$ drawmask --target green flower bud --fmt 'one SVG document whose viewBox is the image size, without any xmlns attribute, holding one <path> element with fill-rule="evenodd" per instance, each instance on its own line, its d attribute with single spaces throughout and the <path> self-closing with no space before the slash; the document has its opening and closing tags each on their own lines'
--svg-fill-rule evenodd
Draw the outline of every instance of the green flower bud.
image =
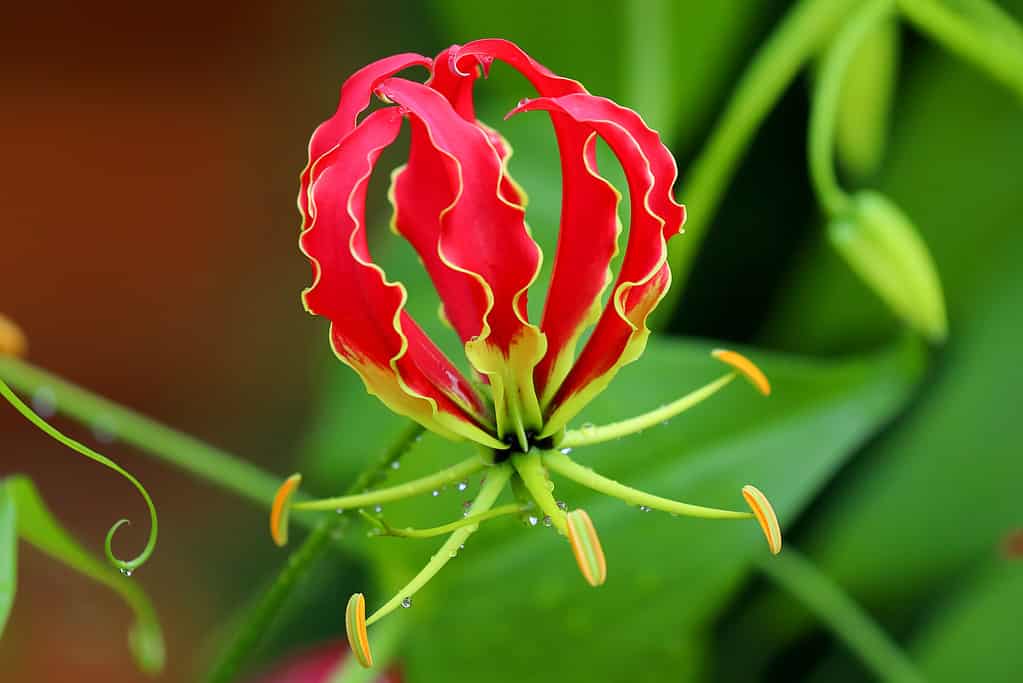
<svg viewBox="0 0 1023 683">
<path fill-rule="evenodd" d="M 849 211 L 834 219 L 827 228 L 830 241 L 852 268 L 897 315 L 914 329 L 932 342 L 942 342 L 947 335 L 947 320 L 944 299 L 936 268 L 928 250 L 909 218 L 890 200 L 877 192 L 863 191 L 854 196 Z"/>
</svg>

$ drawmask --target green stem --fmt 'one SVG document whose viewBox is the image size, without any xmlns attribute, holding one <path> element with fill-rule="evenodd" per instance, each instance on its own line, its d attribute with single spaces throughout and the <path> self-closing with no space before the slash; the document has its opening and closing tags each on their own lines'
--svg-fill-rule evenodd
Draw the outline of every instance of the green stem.
<svg viewBox="0 0 1023 683">
<path fill-rule="evenodd" d="M 371 616 L 366 621 L 367 626 L 373 624 L 397 609 L 405 599 L 409 599 L 424 586 L 457 554 L 464 543 L 479 527 L 478 522 L 455 530 L 419 573 Z M 511 474 L 511 469 L 506 463 L 494 467 L 488 474 L 487 478 L 469 510 L 470 514 L 485 512 L 490 509 L 507 484 Z"/>
<path fill-rule="evenodd" d="M 455 521 L 439 526 L 418 529 L 410 527 L 402 528 L 393 527 L 381 518 L 365 512 L 360 512 L 361 516 L 380 530 L 379 536 L 391 536 L 409 538 L 429 538 L 447 534 L 460 528 L 478 524 L 497 517 L 525 512 L 529 507 L 518 504 L 509 504 L 500 506 L 479 514 L 472 514 Z"/>
<path fill-rule="evenodd" d="M 547 476 L 542 463 L 540 454 L 534 451 L 529 453 L 513 455 L 511 460 L 522 482 L 534 500 L 547 517 L 549 517 L 555 528 L 563 535 L 568 536 L 567 517 L 565 511 L 559 507 L 551 492 L 553 485 Z"/>
<path fill-rule="evenodd" d="M 656 130 L 671 130 L 675 127 L 667 119 L 671 108 L 669 100 L 674 94 L 669 85 L 673 79 L 670 59 L 674 29 L 671 13 L 673 3 L 668 0 L 639 0 L 624 4 L 624 53 L 622 79 L 626 105 L 643 114 L 645 120 Z"/>
<path fill-rule="evenodd" d="M 821 204 L 831 216 L 840 215 L 849 207 L 850 199 L 838 182 L 834 160 L 834 150 L 839 108 L 845 75 L 860 45 L 878 23 L 886 19 L 894 8 L 894 0 L 875 0 L 863 4 L 839 33 L 826 55 L 814 90 L 808 136 L 808 157 L 811 181 Z"/>
<path fill-rule="evenodd" d="M 888 635 L 837 585 L 821 572 L 807 559 L 797 551 L 790 548 L 785 553 L 765 559 L 759 563 L 760 569 L 774 581 L 786 590 L 814 614 L 875 672 L 880 680 L 896 683 L 922 683 L 924 678 L 910 659 Z"/>
<path fill-rule="evenodd" d="M 116 434 L 119 439 L 195 476 L 263 506 L 269 505 L 280 483 L 280 479 L 226 452 L 208 445 L 190 436 L 153 421 L 132 410 L 112 402 L 14 357 L 0 357 L 0 377 L 21 393 L 29 396 L 42 389 L 52 392 L 58 412 L 88 425 L 111 424 L 116 426 Z"/>
<path fill-rule="evenodd" d="M 268 590 L 253 607 L 234 638 L 225 649 L 212 668 L 206 680 L 210 683 L 230 683 L 236 679 L 247 659 L 253 654 L 296 587 L 312 567 L 331 546 L 333 540 L 343 535 L 350 523 L 349 516 L 330 515 L 327 519 L 318 524 L 298 549 L 288 559 L 287 563 Z M 349 488 L 352 492 L 364 490 L 387 472 L 393 462 L 401 458 L 416 442 L 424 429 L 419 425 L 412 422 L 381 455 L 377 460 L 365 469 Z"/>
<path fill-rule="evenodd" d="M 954 54 L 976 66 L 1023 98 L 1023 39 L 1019 39 L 1019 30 L 1000 9 L 993 7 L 987 2 L 973 1 L 974 11 L 983 14 L 982 20 L 992 25 L 985 31 L 978 21 L 972 21 L 958 12 L 950 9 L 938 0 L 898 0 L 898 5 L 903 15 L 919 29 Z M 999 22 L 991 22 L 994 17 L 1002 17 Z"/>
<path fill-rule="evenodd" d="M 713 508 L 683 503 L 647 493 L 619 483 L 575 462 L 565 454 L 554 452 L 545 452 L 543 456 L 543 464 L 553 471 L 579 484 L 606 495 L 617 498 L 631 505 L 641 506 L 666 512 L 671 514 L 710 519 L 748 519 L 754 517 L 751 513 Z"/>
<path fill-rule="evenodd" d="M 489 464 L 482 455 L 476 455 L 462 462 L 431 475 L 410 481 L 391 487 L 351 495 L 297 503 L 291 507 L 296 510 L 343 510 L 384 503 L 402 499 L 439 489 L 445 486 L 461 480 L 481 470 Z"/>
<path fill-rule="evenodd" d="M 572 448 L 602 443 L 637 433 L 666 421 L 704 401 L 722 389 L 735 379 L 737 373 L 730 373 L 672 402 L 642 415 L 606 425 L 596 426 L 584 426 L 576 430 L 567 430 L 558 445 L 561 448 Z"/>
<path fill-rule="evenodd" d="M 147 542 L 142 551 L 135 557 L 127 561 L 119 559 L 113 554 L 112 545 L 113 538 L 119 528 L 129 522 L 125 519 L 121 519 L 110 528 L 105 538 L 105 554 L 109 561 L 123 572 L 130 573 L 147 561 L 155 548 L 158 535 L 158 520 L 155 507 L 146 489 L 135 477 L 113 461 L 75 440 L 68 437 L 49 424 L 24 403 L 3 380 L 0 380 L 0 394 L 23 416 L 43 432 L 63 445 L 115 471 L 127 479 L 138 491 L 145 501 L 150 517 L 150 528 Z"/>
<path fill-rule="evenodd" d="M 659 306 L 658 319 L 670 314 L 682 291 L 689 271 L 716 210 L 744 152 L 761 122 L 803 66 L 833 33 L 858 0 L 802 0 L 787 15 L 760 49 L 742 77 L 715 128 L 681 183 L 681 197 L 690 211 L 685 228 L 686 234 L 672 241 L 669 260 L 676 283 Z"/>
</svg>

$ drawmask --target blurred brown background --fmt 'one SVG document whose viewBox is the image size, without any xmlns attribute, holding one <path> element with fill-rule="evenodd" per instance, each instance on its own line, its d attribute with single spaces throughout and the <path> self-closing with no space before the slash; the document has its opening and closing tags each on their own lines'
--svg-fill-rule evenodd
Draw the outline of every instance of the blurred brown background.
<svg viewBox="0 0 1023 683">
<path fill-rule="evenodd" d="M 4 157 L 0 172 L 0 310 L 18 322 L 30 338 L 30 361 L 276 471 L 300 440 L 322 329 L 306 320 L 297 295 L 309 276 L 298 250 L 294 197 L 309 132 L 336 104 L 337 86 L 363 55 L 386 55 L 401 38 L 359 30 L 388 11 L 327 3 L 177 3 L 166 5 L 57 2 L 7 6 L 0 31 L 0 127 Z M 201 555 L 242 557 L 271 552 L 262 541 L 263 512 L 113 443 L 104 449 L 147 484 L 161 515 L 157 560 L 135 575 L 157 603 L 171 653 L 203 648 L 215 618 L 252 586 L 238 585 L 236 595 L 223 595 L 223 582 L 201 565 Z M 123 637 L 131 616 L 117 597 L 28 549 L 20 557 L 18 596 L 0 651 L 3 680 L 138 680 Z M 110 523 L 125 515 L 138 523 L 119 537 L 118 555 L 132 556 L 144 541 L 145 509 L 126 481 L 43 438 L 12 410 L 0 409 L 0 475 L 26 472 L 74 535 L 96 549 Z M 165 680 L 190 680 L 190 658 L 170 656 Z M 64 420 L 57 423 L 73 436 L 89 432 Z"/>
</svg>

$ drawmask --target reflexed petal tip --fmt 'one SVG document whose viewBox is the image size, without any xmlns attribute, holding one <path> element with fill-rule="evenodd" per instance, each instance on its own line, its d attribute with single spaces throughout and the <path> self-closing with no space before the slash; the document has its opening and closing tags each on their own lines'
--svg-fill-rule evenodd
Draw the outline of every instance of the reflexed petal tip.
<svg viewBox="0 0 1023 683">
<path fill-rule="evenodd" d="M 18 357 L 24 356 L 27 349 L 27 339 L 21 328 L 4 315 L 0 314 L 0 356 L 8 355 Z"/>
<path fill-rule="evenodd" d="M 291 498 L 300 485 L 302 478 L 301 474 L 296 473 L 292 475 L 281 484 L 274 497 L 271 510 L 270 521 L 270 531 L 274 542 L 277 546 L 282 547 L 287 544 L 288 536 L 288 524 Z"/>
<path fill-rule="evenodd" d="M 567 525 L 569 542 L 580 570 L 587 581 L 591 586 L 598 587 L 606 582 L 607 574 L 606 561 L 598 535 L 588 514 L 583 509 L 577 509 L 567 513 Z"/>
<path fill-rule="evenodd" d="M 365 599 L 363 594 L 357 593 L 352 595 L 348 602 L 346 610 L 346 632 L 349 644 L 359 663 L 365 668 L 372 668 L 373 661 L 368 638 L 365 610 Z"/>
<path fill-rule="evenodd" d="M 779 522 L 772 506 L 764 494 L 758 489 L 751 485 L 745 485 L 742 490 L 742 495 L 754 514 L 763 531 L 768 543 L 771 553 L 776 555 L 781 551 L 782 539 Z"/>
<path fill-rule="evenodd" d="M 712 356 L 718 360 L 729 365 L 739 372 L 761 393 L 766 396 L 771 394 L 771 387 L 766 375 L 751 360 L 735 351 L 723 349 L 716 349 L 711 352 Z"/>
</svg>

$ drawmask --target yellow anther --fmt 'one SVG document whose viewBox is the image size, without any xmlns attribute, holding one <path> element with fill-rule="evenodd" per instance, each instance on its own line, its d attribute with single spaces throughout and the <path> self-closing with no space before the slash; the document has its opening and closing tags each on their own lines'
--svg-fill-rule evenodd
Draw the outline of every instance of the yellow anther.
<svg viewBox="0 0 1023 683">
<path fill-rule="evenodd" d="M 720 361 L 729 365 L 739 372 L 761 393 L 765 396 L 771 394 L 771 386 L 765 374 L 748 358 L 734 351 L 723 349 L 716 349 L 711 352 L 712 356 Z"/>
<path fill-rule="evenodd" d="M 373 661 L 368 638 L 365 610 L 365 599 L 363 594 L 357 593 L 352 595 L 348 602 L 346 610 L 346 632 L 349 645 L 357 660 L 365 668 L 372 668 Z"/>
<path fill-rule="evenodd" d="M 270 530 L 274 543 L 278 546 L 282 547 L 287 544 L 288 536 L 288 524 L 290 509 L 290 501 L 294 493 L 298 488 L 302 479 L 301 475 L 297 473 L 292 475 L 281 484 L 274 497 L 270 517 Z"/>
<path fill-rule="evenodd" d="M 567 524 L 568 538 L 574 555 L 580 570 L 584 577 L 590 585 L 596 587 L 601 585 L 606 581 L 607 575 L 606 561 L 598 535 L 588 514 L 583 509 L 577 509 L 567 513 Z"/>
<path fill-rule="evenodd" d="M 745 485 L 742 490 L 742 495 L 761 527 L 766 538 L 772 554 L 777 554 L 781 551 L 782 539 L 779 522 L 772 506 L 764 494 L 758 489 L 751 485 Z"/>
</svg>

